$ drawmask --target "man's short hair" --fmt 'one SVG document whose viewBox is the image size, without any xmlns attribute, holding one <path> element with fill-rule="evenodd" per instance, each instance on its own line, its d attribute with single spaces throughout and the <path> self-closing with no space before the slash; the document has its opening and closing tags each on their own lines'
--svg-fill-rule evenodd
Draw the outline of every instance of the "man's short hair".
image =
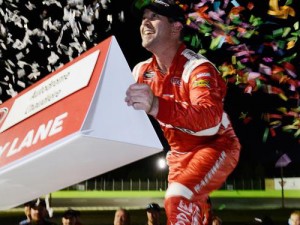
<svg viewBox="0 0 300 225">
<path fill-rule="evenodd" d="M 43 199 L 37 198 L 39 199 L 37 199 L 33 201 L 31 201 L 31 205 L 29 206 L 32 208 L 36 208 L 34 209 L 41 207 L 45 207 L 46 209 L 46 201 Z"/>
<path fill-rule="evenodd" d="M 76 210 L 70 209 L 69 209 L 65 211 L 62 216 L 63 217 L 67 219 L 73 217 L 79 217 L 80 216 L 80 212 Z"/>
<path fill-rule="evenodd" d="M 160 207 L 157 203 L 151 203 L 147 205 L 146 210 L 147 211 L 155 211 L 160 212 L 161 208 Z"/>
</svg>

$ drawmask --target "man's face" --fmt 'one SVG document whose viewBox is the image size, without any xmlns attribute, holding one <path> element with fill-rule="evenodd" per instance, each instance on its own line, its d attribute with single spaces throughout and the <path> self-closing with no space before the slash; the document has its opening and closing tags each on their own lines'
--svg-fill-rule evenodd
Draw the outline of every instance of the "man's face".
<svg viewBox="0 0 300 225">
<path fill-rule="evenodd" d="M 76 218 L 73 216 L 70 216 L 66 217 L 62 217 L 62 224 L 65 225 L 75 225 L 76 223 Z"/>
<path fill-rule="evenodd" d="M 140 31 L 142 40 L 142 46 L 147 49 L 147 50 L 152 51 L 163 46 L 167 43 L 169 42 L 171 35 L 172 27 L 172 23 L 170 23 L 167 17 L 158 14 L 154 12 L 149 9 L 144 9 L 143 19 L 140 27 Z"/>
<path fill-rule="evenodd" d="M 292 214 L 290 217 L 290 220 L 291 224 L 289 225 L 300 225 L 300 215 L 296 214 Z"/>
<path fill-rule="evenodd" d="M 212 223 L 212 225 L 221 225 L 220 221 L 218 220 L 213 220 Z"/>
<path fill-rule="evenodd" d="M 159 224 L 160 212 L 153 210 L 149 210 L 148 209 L 147 214 L 148 221 L 152 223 L 153 224 Z"/>
<path fill-rule="evenodd" d="M 45 218 L 46 214 L 46 212 L 47 212 L 45 207 L 41 206 L 37 206 L 39 207 L 35 207 L 31 208 L 30 212 L 30 216 L 33 221 L 39 221 Z"/>
<path fill-rule="evenodd" d="M 122 210 L 117 210 L 115 214 L 114 221 L 114 225 L 124 225 L 128 224 L 128 219 L 126 213 Z"/>
<path fill-rule="evenodd" d="M 30 211 L 30 205 L 26 205 L 25 207 L 24 205 L 24 212 L 27 218 L 30 217 L 30 213 L 31 209 Z"/>
</svg>

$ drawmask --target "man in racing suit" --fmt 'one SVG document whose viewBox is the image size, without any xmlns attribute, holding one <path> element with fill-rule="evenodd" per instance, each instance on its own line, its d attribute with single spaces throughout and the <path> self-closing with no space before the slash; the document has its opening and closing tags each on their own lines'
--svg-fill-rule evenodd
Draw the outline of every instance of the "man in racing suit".
<svg viewBox="0 0 300 225">
<path fill-rule="evenodd" d="M 184 24 L 184 14 L 180 7 L 169 0 L 152 0 L 140 8 L 143 14 L 140 30 L 143 46 L 154 55 L 151 58 L 136 65 L 132 72 L 137 82 L 127 89 L 125 101 L 136 110 L 144 110 L 147 114 L 152 116 L 158 121 L 171 149 L 166 157 L 169 166 L 168 187 L 165 197 L 165 208 L 168 219 L 168 224 L 177 225 L 203 225 L 203 213 L 200 207 L 206 204 L 209 193 L 221 187 L 228 176 L 236 166 L 239 158 L 240 145 L 229 120 L 223 109 L 223 102 L 226 92 L 226 86 L 218 71 L 211 62 L 201 55 L 195 53 L 187 48 L 181 40 L 181 34 Z"/>
</svg>

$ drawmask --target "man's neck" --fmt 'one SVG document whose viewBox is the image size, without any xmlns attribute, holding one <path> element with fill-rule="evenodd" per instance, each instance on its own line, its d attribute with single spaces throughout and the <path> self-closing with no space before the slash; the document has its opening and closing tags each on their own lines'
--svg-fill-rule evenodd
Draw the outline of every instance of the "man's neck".
<svg viewBox="0 0 300 225">
<path fill-rule="evenodd" d="M 162 73 L 164 74 L 168 73 L 169 69 L 171 66 L 174 58 L 176 54 L 181 43 L 177 43 L 173 45 L 169 45 L 168 47 L 158 49 L 154 51 L 152 51 L 156 58 L 157 63 Z"/>
</svg>

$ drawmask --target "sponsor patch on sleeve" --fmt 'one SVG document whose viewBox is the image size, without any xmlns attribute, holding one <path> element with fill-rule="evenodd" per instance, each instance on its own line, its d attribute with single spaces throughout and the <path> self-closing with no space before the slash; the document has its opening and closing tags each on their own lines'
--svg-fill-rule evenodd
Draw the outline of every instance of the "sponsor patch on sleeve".
<svg viewBox="0 0 300 225">
<path fill-rule="evenodd" d="M 195 80 L 192 85 L 194 87 L 203 87 L 210 88 L 210 84 L 209 80 L 201 79 L 197 80 Z"/>
</svg>

